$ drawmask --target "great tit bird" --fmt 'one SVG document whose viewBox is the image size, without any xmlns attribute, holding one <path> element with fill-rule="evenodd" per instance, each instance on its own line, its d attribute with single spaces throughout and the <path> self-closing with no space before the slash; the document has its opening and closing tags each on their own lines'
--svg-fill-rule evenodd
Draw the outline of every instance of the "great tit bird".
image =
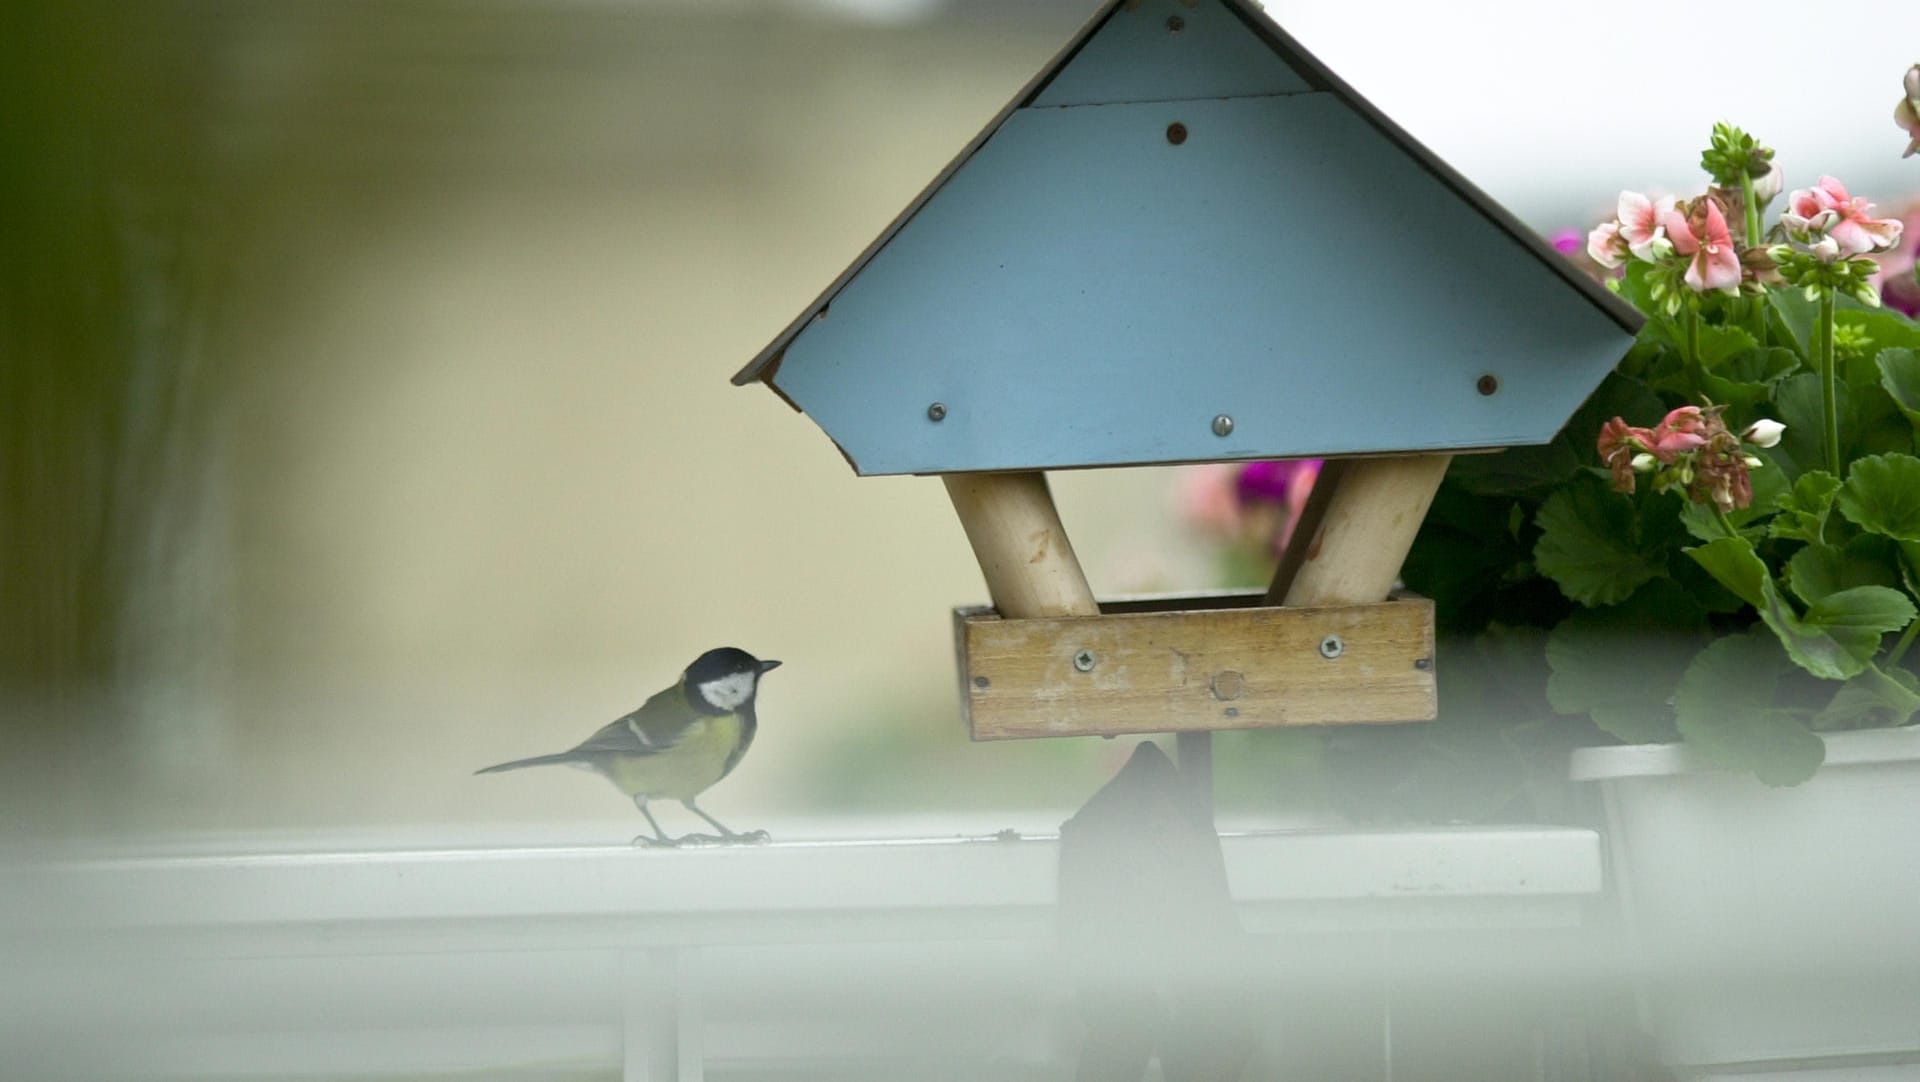
<svg viewBox="0 0 1920 1082">
<path fill-rule="evenodd" d="M 746 753 L 757 731 L 755 700 L 759 678 L 782 663 L 776 660 L 760 660 L 740 649 L 724 647 L 706 651 L 690 665 L 673 685 L 651 696 L 642 706 L 603 727 L 571 750 L 492 765 L 475 772 L 481 774 L 551 764 L 566 764 L 595 770 L 631 797 L 655 833 L 634 838 L 635 845 L 670 847 L 687 842 L 756 842 L 768 840 L 765 831 L 736 834 L 697 806 L 696 797 L 728 774 Z M 689 834 L 678 839 L 667 837 L 647 807 L 650 797 L 676 799 L 719 831 L 719 837 Z"/>
</svg>

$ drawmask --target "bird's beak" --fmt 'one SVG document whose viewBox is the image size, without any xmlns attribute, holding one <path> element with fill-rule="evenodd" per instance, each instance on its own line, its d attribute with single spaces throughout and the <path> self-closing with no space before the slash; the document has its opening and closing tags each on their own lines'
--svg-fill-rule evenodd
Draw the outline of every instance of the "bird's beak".
<svg viewBox="0 0 1920 1082">
<path fill-rule="evenodd" d="M 780 666 L 782 662 L 778 660 L 761 660 L 759 663 L 759 673 L 764 674 Z"/>
</svg>

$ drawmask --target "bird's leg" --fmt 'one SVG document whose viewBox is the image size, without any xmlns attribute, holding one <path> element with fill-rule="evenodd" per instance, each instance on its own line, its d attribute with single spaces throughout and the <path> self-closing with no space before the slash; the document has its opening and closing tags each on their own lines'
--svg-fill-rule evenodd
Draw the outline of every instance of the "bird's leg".
<svg viewBox="0 0 1920 1082">
<path fill-rule="evenodd" d="M 638 847 L 657 848 L 672 848 L 680 845 L 680 840 L 668 837 L 660 827 L 648 808 L 646 795 L 637 795 L 633 798 L 637 808 L 646 819 L 654 833 L 651 837 L 645 834 L 637 835 L 630 844 Z"/>
<path fill-rule="evenodd" d="M 681 801 L 685 807 L 706 821 L 719 831 L 721 835 L 713 841 L 728 844 L 753 844 L 764 843 L 770 840 L 770 836 L 764 829 L 743 833 L 733 832 L 699 807 L 692 798 Z"/>
</svg>

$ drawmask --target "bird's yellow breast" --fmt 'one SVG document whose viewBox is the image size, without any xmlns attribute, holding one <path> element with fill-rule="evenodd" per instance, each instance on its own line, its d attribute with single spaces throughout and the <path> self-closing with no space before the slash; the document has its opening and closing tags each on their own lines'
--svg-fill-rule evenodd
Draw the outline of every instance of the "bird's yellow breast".
<svg viewBox="0 0 1920 1082">
<path fill-rule="evenodd" d="M 731 714 L 715 717 L 704 717 L 692 723 L 672 747 L 655 754 L 643 756 L 614 756 L 603 769 L 613 783 L 626 794 L 682 800 L 692 799 L 719 780 L 727 773 L 727 761 L 742 740 L 742 725 L 739 715 Z"/>
</svg>

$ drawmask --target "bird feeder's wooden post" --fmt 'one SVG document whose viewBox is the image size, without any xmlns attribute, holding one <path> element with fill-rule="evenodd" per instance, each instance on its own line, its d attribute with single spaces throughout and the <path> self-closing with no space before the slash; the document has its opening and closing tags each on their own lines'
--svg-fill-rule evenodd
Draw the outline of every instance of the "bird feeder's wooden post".
<svg viewBox="0 0 1920 1082">
<path fill-rule="evenodd" d="M 1280 563 L 1266 601 L 1295 607 L 1376 602 L 1386 600 L 1452 457 L 1444 454 L 1329 461 L 1324 465 Z M 1212 787 L 1211 732 L 1181 732 L 1176 737 L 1181 773 L 1198 809 L 1211 813 Z"/>
<path fill-rule="evenodd" d="M 1363 603 L 1387 598 L 1450 461 L 1448 454 L 1361 460 L 1336 460 L 1325 463 L 1277 571 L 1266 602 L 1299 606 Z M 1183 782 L 1196 809 L 1211 821 L 1213 789 L 1211 732 L 1177 733 L 1176 742 Z"/>
<path fill-rule="evenodd" d="M 1028 619 L 1070 616 L 1097 616 L 1101 613 L 1062 523 L 1044 474 L 1033 472 L 949 474 L 943 477 L 1001 618 Z M 1195 811 L 1211 824 L 1213 788 L 1210 732 L 1182 732 L 1175 737 L 1181 775 Z"/>
<path fill-rule="evenodd" d="M 999 473 L 961 473 L 944 475 L 944 481 L 983 574 L 994 606 L 1004 619 L 1022 619 L 1099 615 L 1099 608 L 1057 512 L 1044 473 L 1034 471 Z"/>
<path fill-rule="evenodd" d="M 1357 459 L 1331 464 L 1315 487 L 1316 500 L 1310 500 L 1269 593 L 1268 602 L 1292 607 L 1361 604 L 1386 600 L 1452 458 L 1446 453 Z"/>
</svg>

